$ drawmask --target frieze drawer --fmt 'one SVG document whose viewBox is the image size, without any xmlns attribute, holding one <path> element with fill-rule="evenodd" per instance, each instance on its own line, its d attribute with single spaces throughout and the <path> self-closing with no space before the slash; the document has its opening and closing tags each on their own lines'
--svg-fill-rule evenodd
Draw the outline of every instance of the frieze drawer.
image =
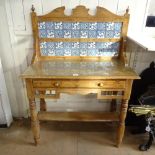
<svg viewBox="0 0 155 155">
<path fill-rule="evenodd" d="M 33 87 L 36 88 L 115 88 L 113 87 L 118 88 L 125 88 L 125 81 L 123 80 L 33 80 Z"/>
</svg>

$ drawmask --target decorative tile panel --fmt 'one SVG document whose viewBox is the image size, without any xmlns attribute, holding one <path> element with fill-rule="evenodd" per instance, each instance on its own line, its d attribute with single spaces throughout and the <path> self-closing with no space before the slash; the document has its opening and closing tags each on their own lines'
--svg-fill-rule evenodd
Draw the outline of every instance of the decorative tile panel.
<svg viewBox="0 0 155 155">
<path fill-rule="evenodd" d="M 40 22 L 38 26 L 40 39 L 41 38 L 120 38 L 121 29 L 122 27 L 122 23 L 116 22 L 64 22 Z M 117 54 L 119 49 L 119 43 L 107 42 L 42 42 L 41 44 L 40 42 L 41 55 L 44 56 L 112 56 Z"/>
<path fill-rule="evenodd" d="M 80 28 L 80 22 L 73 22 L 72 25 L 72 30 L 79 30 Z"/>
<path fill-rule="evenodd" d="M 117 54 L 119 49 L 119 44 L 117 41 L 116 43 L 110 42 L 43 42 L 40 44 L 41 54 L 43 56 L 113 56 Z"/>
<path fill-rule="evenodd" d="M 118 38 L 120 37 L 121 27 L 122 27 L 122 23 L 118 22 L 79 22 L 40 22 L 38 26 L 39 30 L 39 36 L 42 38 Z"/>
</svg>

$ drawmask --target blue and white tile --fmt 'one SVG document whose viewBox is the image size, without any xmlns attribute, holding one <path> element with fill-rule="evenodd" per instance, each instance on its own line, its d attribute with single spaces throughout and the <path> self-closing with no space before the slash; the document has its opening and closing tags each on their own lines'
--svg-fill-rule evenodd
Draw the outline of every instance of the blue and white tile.
<svg viewBox="0 0 155 155">
<path fill-rule="evenodd" d="M 58 56 L 64 56 L 64 52 L 63 49 L 56 49 L 55 51 L 55 55 Z"/>
<path fill-rule="evenodd" d="M 53 49 L 49 49 L 47 50 L 48 52 L 48 56 L 55 56 L 55 50 Z"/>
<path fill-rule="evenodd" d="M 63 42 L 55 42 L 55 49 L 63 49 Z"/>
<path fill-rule="evenodd" d="M 55 43 L 53 42 L 47 42 L 47 48 L 50 49 L 54 49 L 55 47 Z"/>
<path fill-rule="evenodd" d="M 90 22 L 89 25 L 89 30 L 97 30 L 97 22 Z"/>
<path fill-rule="evenodd" d="M 96 53 L 97 53 L 97 56 L 101 56 L 101 53 L 98 49 Z"/>
<path fill-rule="evenodd" d="M 106 49 L 104 48 L 99 48 L 96 50 L 100 53 L 105 52 Z"/>
<path fill-rule="evenodd" d="M 106 23 L 104 22 L 98 22 L 97 25 L 97 29 L 100 30 L 104 31 L 106 28 Z"/>
<path fill-rule="evenodd" d="M 89 27 L 89 23 L 87 22 L 80 22 L 80 29 L 83 30 L 88 30 Z"/>
<path fill-rule="evenodd" d="M 118 43 L 113 43 L 111 44 L 111 48 L 117 50 L 119 49 L 119 43 L 117 42 Z"/>
<path fill-rule="evenodd" d="M 72 37 L 71 32 L 71 30 L 64 30 L 63 32 L 64 38 L 71 38 Z"/>
<path fill-rule="evenodd" d="M 121 32 L 122 24 L 123 23 L 117 22 L 116 22 L 114 26 L 114 29 L 117 31 Z"/>
<path fill-rule="evenodd" d="M 40 48 L 43 49 L 47 48 L 47 42 L 41 42 L 40 44 Z"/>
<path fill-rule="evenodd" d="M 89 38 L 96 38 L 97 34 L 96 30 L 89 30 L 88 34 Z"/>
<path fill-rule="evenodd" d="M 87 54 L 89 56 L 97 56 L 97 50 L 95 49 L 88 49 Z"/>
<path fill-rule="evenodd" d="M 114 31 L 110 30 L 106 31 L 106 38 L 114 38 Z"/>
<path fill-rule="evenodd" d="M 46 29 L 46 25 L 45 22 L 41 22 L 39 23 L 38 24 L 38 29 L 42 30 L 40 29 Z"/>
<path fill-rule="evenodd" d="M 79 38 L 80 37 L 80 33 L 79 30 L 72 30 L 71 34 L 72 32 L 71 36 L 73 36 L 70 38 Z"/>
<path fill-rule="evenodd" d="M 103 54 L 103 56 L 109 56 L 109 52 L 107 51 L 106 50 Z"/>
<path fill-rule="evenodd" d="M 80 38 L 88 38 L 88 30 L 80 30 Z"/>
<path fill-rule="evenodd" d="M 111 52 L 113 52 L 117 53 L 118 51 L 119 50 L 113 48 L 112 47 Z"/>
<path fill-rule="evenodd" d="M 49 30 L 54 30 L 54 22 L 46 22 L 46 29 Z"/>
<path fill-rule="evenodd" d="M 63 29 L 72 29 L 72 23 L 70 22 L 63 22 Z"/>
<path fill-rule="evenodd" d="M 72 42 L 72 49 L 79 49 L 79 44 L 80 46 L 79 42 Z"/>
<path fill-rule="evenodd" d="M 114 56 L 115 54 L 115 52 L 111 51 L 107 51 L 105 56 Z"/>
<path fill-rule="evenodd" d="M 106 30 L 114 30 L 114 26 L 115 26 L 114 22 L 107 22 L 106 25 Z"/>
<path fill-rule="evenodd" d="M 86 42 L 80 42 L 80 48 L 82 48 L 87 49 L 88 45 L 88 43 Z"/>
<path fill-rule="evenodd" d="M 118 31 L 114 31 L 114 38 L 120 38 L 120 32 Z"/>
<path fill-rule="evenodd" d="M 112 44 L 112 42 L 105 42 L 104 49 L 108 49 L 111 48 Z"/>
<path fill-rule="evenodd" d="M 54 38 L 55 37 L 54 34 L 54 30 L 47 30 L 47 38 Z"/>
<path fill-rule="evenodd" d="M 48 53 L 47 49 L 41 49 L 41 55 L 43 56 L 47 56 L 48 54 Z"/>
<path fill-rule="evenodd" d="M 64 42 L 63 44 L 64 48 L 66 48 L 71 49 L 72 47 L 72 43 L 70 42 Z"/>
<path fill-rule="evenodd" d="M 39 32 L 39 36 L 42 38 L 46 38 L 47 37 L 47 33 L 46 30 L 42 29 L 40 29 Z"/>
<path fill-rule="evenodd" d="M 72 49 L 71 52 L 72 52 L 71 55 L 74 56 L 80 56 L 79 51 L 79 49 Z"/>
<path fill-rule="evenodd" d="M 97 32 L 97 38 L 105 38 L 105 31 L 100 31 L 102 30 L 98 31 Z"/>
<path fill-rule="evenodd" d="M 80 49 L 80 56 L 87 56 L 87 49 Z"/>
<path fill-rule="evenodd" d="M 99 52 L 99 56 L 106 56 L 107 55 L 107 51 L 105 50 L 100 50 Z"/>
<path fill-rule="evenodd" d="M 63 29 L 63 25 L 62 22 L 55 22 L 54 25 L 55 30 L 62 30 Z"/>
<path fill-rule="evenodd" d="M 95 49 L 96 47 L 96 42 L 88 42 L 88 49 Z"/>
<path fill-rule="evenodd" d="M 64 49 L 64 56 L 71 56 L 71 49 Z"/>
<path fill-rule="evenodd" d="M 54 37 L 57 38 L 63 38 L 63 31 L 61 30 L 54 30 Z"/>
<path fill-rule="evenodd" d="M 75 30 L 79 30 L 80 28 L 80 23 L 78 22 L 73 22 L 72 25 L 72 29 Z"/>
<path fill-rule="evenodd" d="M 105 48 L 105 42 L 97 42 L 96 44 L 96 48 Z"/>
</svg>

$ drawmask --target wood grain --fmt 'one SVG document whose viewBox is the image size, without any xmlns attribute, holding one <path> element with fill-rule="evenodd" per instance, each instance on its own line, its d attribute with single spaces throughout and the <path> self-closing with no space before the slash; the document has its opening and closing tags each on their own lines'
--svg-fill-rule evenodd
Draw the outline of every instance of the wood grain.
<svg viewBox="0 0 155 155">
<path fill-rule="evenodd" d="M 96 121 L 94 122 L 112 121 L 117 121 L 119 120 L 119 116 L 118 113 L 114 113 L 106 112 L 105 113 L 101 112 L 39 112 L 38 115 L 39 120 L 54 121 L 79 121 L 92 122 Z"/>
<path fill-rule="evenodd" d="M 31 14 L 32 20 L 32 25 L 34 41 L 34 52 L 32 60 L 32 63 L 21 76 L 22 78 L 26 80 L 27 92 L 30 108 L 32 129 L 34 137 L 35 144 L 38 144 L 40 140 L 40 131 L 39 120 L 60 121 L 119 121 L 119 125 L 117 135 L 116 145 L 119 146 L 121 143 L 124 135 L 125 127 L 125 119 L 128 105 L 128 101 L 130 97 L 131 91 L 132 83 L 134 79 L 139 79 L 139 76 L 130 68 L 126 66 L 126 58 L 125 54 L 126 46 L 126 38 L 128 26 L 129 18 L 128 12 L 127 10 L 124 16 L 118 16 L 103 8 L 97 7 L 96 15 L 92 16 L 87 13 L 90 11 L 83 6 L 77 6 L 73 11 L 72 16 L 66 16 L 64 13 L 65 7 L 60 7 L 45 15 L 41 16 L 37 16 L 33 9 Z M 105 39 L 95 38 L 91 39 L 91 38 L 84 39 L 78 38 L 74 39 L 54 38 L 39 38 L 38 25 L 39 21 L 71 21 L 94 22 L 122 22 L 123 25 L 120 39 L 112 38 L 103 38 Z M 120 42 L 120 47 L 118 56 L 111 57 L 97 56 L 99 57 L 79 56 L 41 56 L 40 52 L 40 48 L 39 43 L 45 41 L 49 42 L 62 41 L 71 42 L 75 41 L 84 42 L 89 42 L 93 41 L 98 42 Z M 47 112 L 46 107 L 45 98 L 58 99 L 61 93 L 76 94 L 80 94 L 85 95 L 91 93 L 96 93 L 98 99 L 107 99 L 112 100 L 112 104 L 115 106 L 116 100 L 122 100 L 121 107 L 119 113 L 115 113 L 116 108 L 111 109 L 112 112 L 105 113 L 97 112 Z M 36 107 L 35 98 L 40 98 L 40 111 L 38 114 Z M 55 91 L 55 93 L 45 93 L 48 91 L 50 92 Z"/>
</svg>

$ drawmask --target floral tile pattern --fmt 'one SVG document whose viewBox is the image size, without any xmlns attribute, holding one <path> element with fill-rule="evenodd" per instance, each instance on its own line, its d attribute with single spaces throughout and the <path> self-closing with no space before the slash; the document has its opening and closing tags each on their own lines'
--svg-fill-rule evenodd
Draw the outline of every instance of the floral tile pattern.
<svg viewBox="0 0 155 155">
<path fill-rule="evenodd" d="M 104 23 L 98 22 L 41 22 L 38 24 L 39 32 L 39 36 L 42 38 L 118 38 L 120 37 L 121 27 L 122 27 L 122 23 L 118 22 L 102 22 Z"/>
<path fill-rule="evenodd" d="M 113 56 L 117 54 L 119 49 L 119 42 L 114 43 L 112 42 L 43 42 L 40 44 L 41 54 L 43 56 Z"/>
<path fill-rule="evenodd" d="M 40 38 L 120 38 L 122 23 L 116 22 L 65 22 L 40 22 L 38 25 Z M 107 42 L 42 42 L 40 43 L 41 55 L 44 56 L 112 56 L 117 54 L 119 49 L 119 43 Z"/>
</svg>

